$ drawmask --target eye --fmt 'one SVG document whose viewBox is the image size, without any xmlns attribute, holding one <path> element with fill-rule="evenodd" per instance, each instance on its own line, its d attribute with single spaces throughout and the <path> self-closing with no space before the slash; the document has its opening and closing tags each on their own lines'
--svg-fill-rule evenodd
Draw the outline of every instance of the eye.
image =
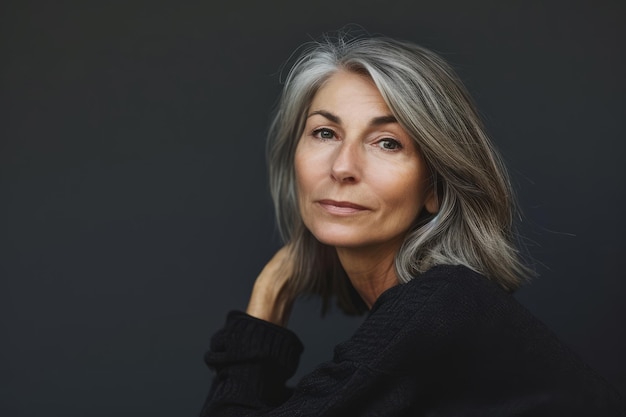
<svg viewBox="0 0 626 417">
<path fill-rule="evenodd" d="M 334 131 L 328 128 L 318 128 L 320 129 L 316 129 L 312 132 L 314 137 L 325 140 L 329 140 L 335 138 L 336 136 Z"/>
<path fill-rule="evenodd" d="M 379 140 L 376 144 L 378 146 L 382 149 L 388 151 L 394 151 L 402 149 L 402 144 L 398 141 L 394 139 L 388 138 L 387 138 Z"/>
</svg>

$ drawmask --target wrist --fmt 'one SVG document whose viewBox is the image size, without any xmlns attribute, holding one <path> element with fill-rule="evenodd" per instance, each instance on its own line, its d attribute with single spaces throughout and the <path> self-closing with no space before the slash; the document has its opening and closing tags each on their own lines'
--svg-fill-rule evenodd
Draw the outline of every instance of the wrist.
<svg viewBox="0 0 626 417">
<path fill-rule="evenodd" d="M 252 316 L 272 323 L 281 326 L 286 326 L 289 318 L 293 303 L 290 297 L 286 296 L 284 291 L 278 290 L 257 285 L 255 285 L 247 308 L 246 313 Z"/>
</svg>

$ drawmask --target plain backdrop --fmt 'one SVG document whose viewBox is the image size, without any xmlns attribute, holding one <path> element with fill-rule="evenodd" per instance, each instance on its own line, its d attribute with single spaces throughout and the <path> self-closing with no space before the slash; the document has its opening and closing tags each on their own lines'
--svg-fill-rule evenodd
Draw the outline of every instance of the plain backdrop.
<svg viewBox="0 0 626 417">
<path fill-rule="evenodd" d="M 455 67 L 474 96 L 489 131 L 508 164 L 524 215 L 520 226 L 540 277 L 515 296 L 595 369 L 626 392 L 625 189 L 625 8 L 621 1 L 322 1 L 38 1 L 3 1 L 0 10 L 0 415 L 5 416 L 192 416 L 198 414 L 212 378 L 202 359 L 212 333 L 221 326 L 229 309 L 244 309 L 254 278 L 279 245 L 268 192 L 263 142 L 280 87 L 280 67 L 300 44 L 353 22 L 370 31 L 410 40 L 440 52 Z M 289 325 L 307 345 L 298 376 L 332 356 L 333 345 L 349 336 L 360 320 L 344 318 L 336 311 L 321 320 L 317 299 L 299 302 Z"/>
</svg>

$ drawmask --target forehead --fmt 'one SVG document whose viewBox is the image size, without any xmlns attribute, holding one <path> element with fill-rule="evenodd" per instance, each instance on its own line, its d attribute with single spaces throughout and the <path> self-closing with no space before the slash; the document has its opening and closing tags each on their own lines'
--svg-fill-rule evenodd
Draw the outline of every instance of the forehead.
<svg viewBox="0 0 626 417">
<path fill-rule="evenodd" d="M 363 112 L 381 114 L 391 114 L 391 113 L 384 99 L 371 78 L 365 75 L 355 73 L 342 70 L 333 74 L 320 88 L 314 96 L 310 106 L 310 111 L 335 109 L 338 111 Z"/>
</svg>

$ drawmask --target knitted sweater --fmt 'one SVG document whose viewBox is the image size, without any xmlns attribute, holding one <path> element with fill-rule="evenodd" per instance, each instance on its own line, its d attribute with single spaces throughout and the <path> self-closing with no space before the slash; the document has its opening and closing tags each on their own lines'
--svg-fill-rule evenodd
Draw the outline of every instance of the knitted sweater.
<svg viewBox="0 0 626 417">
<path fill-rule="evenodd" d="M 363 323 L 351 338 L 336 347 L 333 360 L 320 365 L 290 390 L 284 384 L 294 374 L 303 347 L 296 335 L 286 329 L 238 312 L 230 312 L 224 328 L 215 334 L 205 362 L 217 372 L 201 416 L 497 416 L 626 416 L 626 408 L 618 392 L 590 369 L 508 293 L 484 277 L 462 266 L 438 266 L 408 283 L 391 287 L 379 297 Z"/>
</svg>

